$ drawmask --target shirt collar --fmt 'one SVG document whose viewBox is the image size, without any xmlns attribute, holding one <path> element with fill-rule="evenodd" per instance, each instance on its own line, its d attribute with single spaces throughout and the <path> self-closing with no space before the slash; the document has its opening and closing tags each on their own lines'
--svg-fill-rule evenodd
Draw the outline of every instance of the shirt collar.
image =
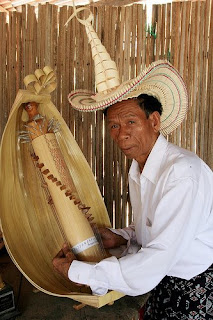
<svg viewBox="0 0 213 320">
<path fill-rule="evenodd" d="M 141 174 L 140 175 L 140 171 L 138 163 L 136 160 L 133 160 L 129 173 L 130 177 L 138 183 L 139 183 L 140 177 L 141 175 L 145 177 L 153 183 L 156 184 L 158 180 L 160 167 L 161 167 L 161 163 L 165 153 L 168 143 L 166 139 L 164 138 L 162 134 L 160 134 L 153 147 L 148 157 L 143 170 Z"/>
<path fill-rule="evenodd" d="M 131 178 L 132 179 L 138 184 L 140 184 L 140 169 L 138 163 L 134 158 L 133 160 L 129 171 L 129 175 Z"/>
</svg>

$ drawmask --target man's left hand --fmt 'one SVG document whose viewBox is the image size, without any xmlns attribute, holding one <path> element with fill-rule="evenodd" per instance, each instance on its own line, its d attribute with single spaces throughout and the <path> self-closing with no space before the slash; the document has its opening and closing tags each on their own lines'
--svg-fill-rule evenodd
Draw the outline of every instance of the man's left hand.
<svg viewBox="0 0 213 320">
<path fill-rule="evenodd" d="M 63 247 L 53 259 L 52 261 L 55 271 L 56 271 L 67 279 L 69 279 L 68 276 L 68 271 L 73 260 L 77 260 L 75 256 L 71 251 L 68 245 L 64 243 Z"/>
</svg>

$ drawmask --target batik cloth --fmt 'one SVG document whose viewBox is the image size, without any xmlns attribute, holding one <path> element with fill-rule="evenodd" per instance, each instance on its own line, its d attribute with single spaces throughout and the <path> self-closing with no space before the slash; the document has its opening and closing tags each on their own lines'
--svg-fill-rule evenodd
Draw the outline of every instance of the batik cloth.
<svg viewBox="0 0 213 320">
<path fill-rule="evenodd" d="M 181 278 L 166 276 L 155 289 L 153 289 L 145 307 L 144 320 L 166 320 L 170 319 L 185 320 L 193 319 L 194 320 L 213 320 L 213 264 L 203 273 L 189 280 L 179 279 Z"/>
</svg>

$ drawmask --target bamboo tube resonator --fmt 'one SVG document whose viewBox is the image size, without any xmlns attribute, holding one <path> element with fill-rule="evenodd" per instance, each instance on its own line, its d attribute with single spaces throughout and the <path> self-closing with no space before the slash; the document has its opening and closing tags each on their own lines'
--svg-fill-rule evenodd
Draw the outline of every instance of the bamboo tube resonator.
<svg viewBox="0 0 213 320">
<path fill-rule="evenodd" d="M 105 251 L 98 242 L 91 225 L 88 221 L 92 220 L 92 214 L 88 215 L 89 207 L 82 203 L 78 195 L 67 166 L 65 162 L 54 132 L 52 132 L 57 125 L 50 125 L 48 124 L 54 121 L 49 121 L 38 112 L 38 104 L 35 102 L 29 102 L 24 105 L 29 117 L 28 121 L 24 126 L 27 130 L 24 136 L 25 138 L 24 142 L 26 142 L 26 137 L 28 137 L 28 141 L 32 144 L 33 151 L 32 158 L 43 177 L 47 189 L 50 195 L 49 201 L 54 207 L 53 212 L 65 239 L 64 240 L 70 245 L 74 254 L 81 260 L 93 262 L 97 262 L 106 257 Z M 23 137 L 23 130 L 20 138 Z"/>
</svg>

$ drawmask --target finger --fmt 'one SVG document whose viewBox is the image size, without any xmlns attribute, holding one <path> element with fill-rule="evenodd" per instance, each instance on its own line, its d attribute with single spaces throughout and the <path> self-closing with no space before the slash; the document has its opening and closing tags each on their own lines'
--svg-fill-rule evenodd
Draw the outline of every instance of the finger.
<svg viewBox="0 0 213 320">
<path fill-rule="evenodd" d="M 64 254 L 64 255 L 70 262 L 76 259 L 76 258 L 72 251 L 71 252 L 71 248 L 66 244 L 65 243 L 62 249 Z"/>
<path fill-rule="evenodd" d="M 67 246 L 69 245 L 64 245 L 64 247 L 62 249 L 65 257 L 69 259 L 73 259 L 75 256 L 74 255 L 71 251 L 70 247 Z"/>
<path fill-rule="evenodd" d="M 75 285 L 79 287 L 87 287 L 83 284 L 82 284 L 74 282 Z"/>
<path fill-rule="evenodd" d="M 64 243 L 62 249 L 63 252 L 65 256 L 70 252 L 70 248 L 69 248 L 68 244 Z"/>
<path fill-rule="evenodd" d="M 64 257 L 64 253 L 62 249 L 57 253 L 58 254 L 54 257 L 56 258 L 60 258 Z"/>
</svg>

